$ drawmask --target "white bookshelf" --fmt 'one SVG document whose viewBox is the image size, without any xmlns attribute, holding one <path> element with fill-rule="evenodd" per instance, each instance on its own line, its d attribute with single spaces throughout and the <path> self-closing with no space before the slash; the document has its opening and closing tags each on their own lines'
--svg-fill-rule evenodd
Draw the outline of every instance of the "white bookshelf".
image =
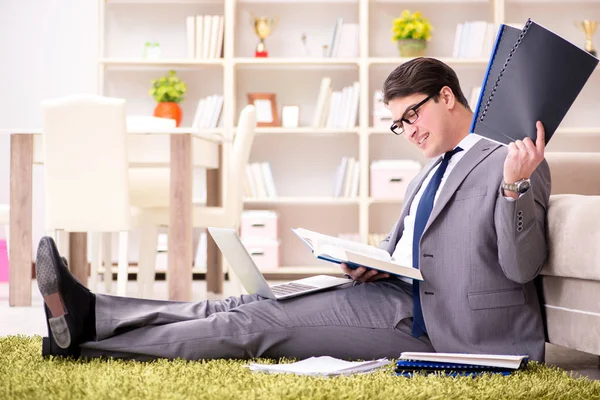
<svg viewBox="0 0 600 400">
<path fill-rule="evenodd" d="M 405 158 L 426 162 L 421 153 L 405 140 L 392 134 L 387 127 L 372 127 L 373 93 L 396 66 L 409 60 L 398 56 L 396 44 L 391 41 L 391 24 L 404 8 L 421 11 L 431 20 L 435 30 L 426 55 L 440 59 L 455 69 L 468 99 L 472 87 L 481 86 L 488 58 L 452 58 L 456 23 L 481 19 L 493 23 L 524 23 L 529 17 L 577 44 L 583 45 L 585 37 L 572 22 L 600 14 L 600 0 L 561 1 L 554 0 L 369 0 L 99 0 L 99 33 L 98 80 L 100 93 L 128 98 L 128 111 L 134 114 L 151 114 L 155 104 L 147 93 L 151 80 L 174 68 L 188 85 L 188 97 L 182 105 L 184 115 L 182 129 L 190 129 L 196 103 L 201 98 L 213 94 L 223 95 L 224 101 L 220 126 L 209 133 L 232 138 L 248 92 L 276 92 L 279 113 L 282 105 L 298 105 L 300 109 L 299 128 L 270 127 L 257 129 L 250 162 L 270 162 L 278 198 L 245 198 L 244 209 L 274 209 L 280 214 L 281 268 L 272 273 L 290 274 L 335 273 L 339 268 L 315 259 L 289 230 L 299 226 L 329 234 L 358 233 L 364 243 L 371 233 L 386 233 L 400 215 L 402 200 L 371 198 L 369 188 L 369 166 L 373 160 Z M 592 75 L 548 147 L 548 151 L 600 151 L 600 117 L 599 108 L 600 73 Z M 352 128 L 311 128 L 320 82 L 323 77 L 331 77 L 333 90 L 340 90 L 356 81 L 360 82 L 360 101 L 356 126 Z M 224 58 L 206 60 L 186 58 L 185 16 L 199 14 L 224 15 Z M 330 43 L 337 17 L 360 26 L 359 56 L 355 58 L 322 58 L 322 45 Z M 356 157 L 361 167 L 358 197 L 333 198 L 335 172 L 341 157 Z M 279 23 L 272 35 L 265 40 L 269 58 L 254 58 L 253 53 L 258 40 L 250 24 L 250 12 L 256 15 L 279 16 Z M 141 58 L 142 44 L 147 41 L 159 41 L 164 54 L 160 60 L 150 61 Z M 307 36 L 309 54 L 305 53 L 300 39 L 303 33 Z M 593 42 L 600 51 L 600 33 Z M 227 150 L 223 162 L 227 164 Z"/>
</svg>

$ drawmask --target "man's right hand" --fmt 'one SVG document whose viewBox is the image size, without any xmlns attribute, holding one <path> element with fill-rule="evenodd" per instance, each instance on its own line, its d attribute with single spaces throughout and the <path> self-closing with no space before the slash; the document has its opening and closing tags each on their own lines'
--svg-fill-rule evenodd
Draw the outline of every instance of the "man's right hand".
<svg viewBox="0 0 600 400">
<path fill-rule="evenodd" d="M 389 278 L 389 274 L 385 273 L 380 273 L 376 270 L 372 269 L 368 269 L 362 266 L 355 269 L 350 268 L 346 263 L 341 263 L 342 270 L 354 280 L 359 281 L 364 283 L 368 282 L 372 282 L 381 279 Z"/>
</svg>

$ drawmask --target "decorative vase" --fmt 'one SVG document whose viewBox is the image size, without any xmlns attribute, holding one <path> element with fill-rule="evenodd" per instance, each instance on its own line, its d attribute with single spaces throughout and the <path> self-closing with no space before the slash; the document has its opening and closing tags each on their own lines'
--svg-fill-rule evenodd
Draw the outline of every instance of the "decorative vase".
<svg viewBox="0 0 600 400">
<path fill-rule="evenodd" d="M 399 52 L 401 57 L 419 57 L 424 55 L 427 44 L 426 40 L 416 39 L 401 39 L 397 41 L 397 43 Z"/>
<path fill-rule="evenodd" d="M 172 102 L 161 102 L 157 104 L 157 105 L 154 111 L 154 116 L 164 118 L 170 118 L 176 120 L 176 126 L 179 127 L 181 122 L 182 116 L 182 111 L 178 103 Z"/>
</svg>

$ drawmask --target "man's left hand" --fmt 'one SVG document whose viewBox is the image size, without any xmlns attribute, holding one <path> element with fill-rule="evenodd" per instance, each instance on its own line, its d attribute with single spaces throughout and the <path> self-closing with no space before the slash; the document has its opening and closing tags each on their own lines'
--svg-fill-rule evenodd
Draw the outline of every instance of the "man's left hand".
<svg viewBox="0 0 600 400">
<path fill-rule="evenodd" d="M 504 181 L 507 183 L 514 183 L 519 180 L 530 178 L 533 172 L 544 159 L 545 143 L 545 131 L 541 121 L 537 121 L 536 125 L 537 131 L 537 138 L 535 143 L 528 137 L 523 140 L 518 140 L 509 144 L 508 149 L 508 154 L 505 160 L 504 167 Z"/>
</svg>

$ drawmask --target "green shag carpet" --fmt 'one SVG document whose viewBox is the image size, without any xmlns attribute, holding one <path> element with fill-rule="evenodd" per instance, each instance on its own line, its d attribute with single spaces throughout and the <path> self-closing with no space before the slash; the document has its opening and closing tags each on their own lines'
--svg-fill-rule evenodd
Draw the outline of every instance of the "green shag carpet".
<svg viewBox="0 0 600 400">
<path fill-rule="evenodd" d="M 330 378 L 287 375 L 273 375 L 251 372 L 245 366 L 249 361 L 219 360 L 194 362 L 161 360 L 146 362 L 95 359 L 78 361 L 56 358 L 41 358 L 41 337 L 10 336 L 0 338 L 0 399 L 156 399 L 387 399 L 600 399 L 600 382 L 571 376 L 563 370 L 531 362 L 528 369 L 506 377 L 489 374 L 475 378 L 452 378 L 437 376 L 406 378 L 394 376 L 392 364 L 374 373 Z M 255 360 L 261 362 L 275 362 L 272 360 Z"/>
</svg>

